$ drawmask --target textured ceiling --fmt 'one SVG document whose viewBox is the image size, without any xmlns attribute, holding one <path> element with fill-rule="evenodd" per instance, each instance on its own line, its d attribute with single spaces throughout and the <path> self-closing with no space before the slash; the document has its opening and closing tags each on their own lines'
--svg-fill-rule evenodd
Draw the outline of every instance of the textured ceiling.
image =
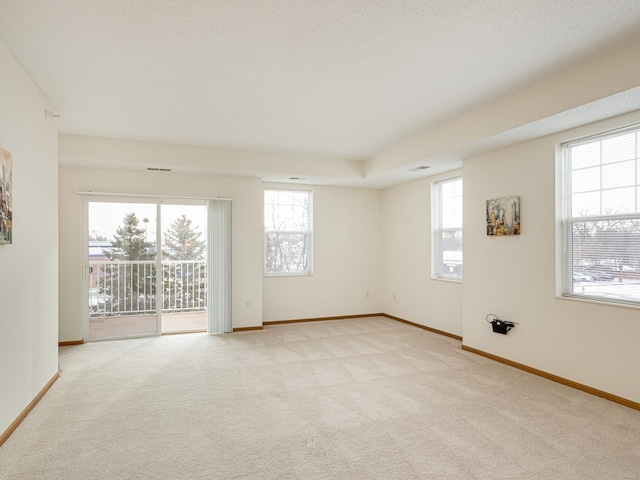
<svg viewBox="0 0 640 480">
<path fill-rule="evenodd" d="M 469 109 L 486 105 L 637 40 L 640 33 L 640 2 L 636 0 L 388 0 L 197 0 L 152 1 L 148 0 L 0 0 L 0 38 L 58 109 L 60 132 L 68 133 L 275 152 L 315 154 L 354 159 L 370 158 L 392 143 Z"/>
</svg>

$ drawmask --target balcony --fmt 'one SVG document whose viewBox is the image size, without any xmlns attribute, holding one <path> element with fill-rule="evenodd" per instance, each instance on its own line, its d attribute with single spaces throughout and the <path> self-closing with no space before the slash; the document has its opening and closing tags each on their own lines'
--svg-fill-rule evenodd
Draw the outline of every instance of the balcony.
<svg viewBox="0 0 640 480">
<path fill-rule="evenodd" d="M 161 271 L 158 276 L 156 261 L 90 261 L 89 290 L 89 340 L 97 340 L 158 334 L 158 313 L 160 317 L 161 333 L 174 333 L 190 331 L 206 331 L 207 289 L 207 274 L 206 261 L 178 261 L 166 260 L 161 263 Z"/>
</svg>

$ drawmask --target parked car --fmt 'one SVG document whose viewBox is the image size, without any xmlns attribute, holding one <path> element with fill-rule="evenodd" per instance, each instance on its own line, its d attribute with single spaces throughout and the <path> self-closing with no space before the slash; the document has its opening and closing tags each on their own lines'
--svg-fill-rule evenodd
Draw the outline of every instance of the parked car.
<svg viewBox="0 0 640 480">
<path fill-rule="evenodd" d="M 100 288 L 89 288 L 89 306 L 94 309 L 103 306 L 107 302 L 112 300 L 112 296 L 100 292 Z"/>
<path fill-rule="evenodd" d="M 589 269 L 584 271 L 584 274 L 591 276 L 595 281 L 610 281 L 615 280 L 613 276 L 605 272 L 600 270 L 595 270 Z"/>
<path fill-rule="evenodd" d="M 593 277 L 589 275 L 579 272 L 574 272 L 573 275 L 573 281 L 576 282 L 589 282 L 593 281 Z"/>
</svg>

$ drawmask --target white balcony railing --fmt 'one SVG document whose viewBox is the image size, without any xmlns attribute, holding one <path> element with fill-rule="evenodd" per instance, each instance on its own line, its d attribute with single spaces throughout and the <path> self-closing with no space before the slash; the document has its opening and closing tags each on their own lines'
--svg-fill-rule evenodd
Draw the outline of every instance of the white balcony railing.
<svg viewBox="0 0 640 480">
<path fill-rule="evenodd" d="M 176 261 L 168 260 L 162 262 L 160 275 L 158 275 L 156 261 L 102 261 L 90 262 L 90 272 L 89 303 L 91 317 L 103 316 L 141 314 L 152 314 L 156 312 L 157 301 L 161 302 L 160 307 L 163 312 L 207 310 L 207 274 L 206 261 Z"/>
</svg>

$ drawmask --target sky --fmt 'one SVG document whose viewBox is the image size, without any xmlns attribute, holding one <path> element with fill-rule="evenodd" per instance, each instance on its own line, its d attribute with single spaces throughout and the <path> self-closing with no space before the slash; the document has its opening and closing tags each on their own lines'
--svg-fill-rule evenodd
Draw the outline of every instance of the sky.
<svg viewBox="0 0 640 480">
<path fill-rule="evenodd" d="M 115 233 L 117 228 L 122 225 L 125 215 L 134 212 L 140 221 L 139 226 L 143 229 L 146 225 L 148 241 L 155 242 L 157 229 L 156 225 L 157 207 L 155 203 L 130 203 L 124 202 L 120 203 L 106 202 L 89 202 L 89 233 L 105 236 L 111 240 Z M 192 227 L 203 234 L 201 238 L 206 238 L 206 205 L 193 205 L 161 204 L 161 213 L 162 231 L 166 231 L 171 223 L 177 218 L 183 214 L 192 220 Z M 144 223 L 144 219 L 149 219 L 148 223 Z"/>
</svg>

